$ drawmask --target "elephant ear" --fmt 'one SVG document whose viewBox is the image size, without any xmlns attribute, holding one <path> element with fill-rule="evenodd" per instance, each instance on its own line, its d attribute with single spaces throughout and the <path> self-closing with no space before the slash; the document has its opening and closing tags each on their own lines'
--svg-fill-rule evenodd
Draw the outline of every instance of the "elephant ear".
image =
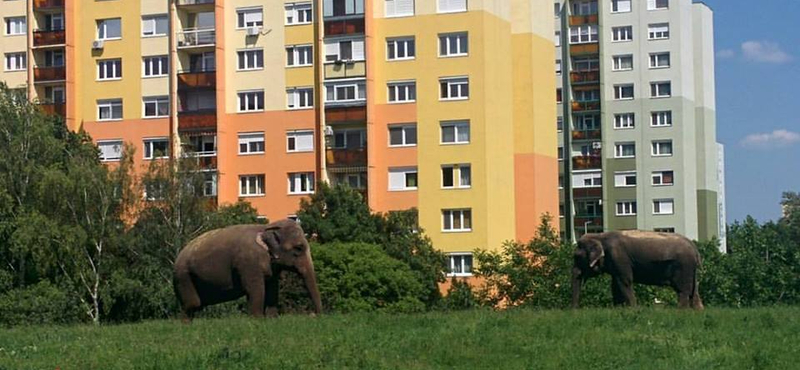
<svg viewBox="0 0 800 370">
<path fill-rule="evenodd" d="M 256 243 L 260 246 L 267 250 L 273 259 L 278 259 L 278 256 L 275 252 L 279 249 L 280 243 L 279 226 L 271 226 L 256 235 Z"/>
<path fill-rule="evenodd" d="M 591 245 L 589 249 L 589 255 L 591 259 L 592 257 L 589 267 L 594 268 L 596 264 L 602 260 L 604 256 L 604 249 L 602 243 L 598 240 L 592 240 Z"/>
</svg>

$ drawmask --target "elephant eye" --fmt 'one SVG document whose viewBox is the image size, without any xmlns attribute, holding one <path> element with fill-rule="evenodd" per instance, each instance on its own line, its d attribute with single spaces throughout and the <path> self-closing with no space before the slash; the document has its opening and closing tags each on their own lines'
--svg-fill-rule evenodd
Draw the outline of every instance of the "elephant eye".
<svg viewBox="0 0 800 370">
<path fill-rule="evenodd" d="M 296 245 L 293 249 L 293 251 L 297 254 L 302 254 L 303 250 L 303 246 L 301 245 Z"/>
</svg>

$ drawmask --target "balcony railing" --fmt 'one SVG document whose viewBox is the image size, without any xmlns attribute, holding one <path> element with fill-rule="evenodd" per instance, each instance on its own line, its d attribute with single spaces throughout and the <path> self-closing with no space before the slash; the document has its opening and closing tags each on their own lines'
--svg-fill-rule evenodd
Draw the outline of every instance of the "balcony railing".
<svg viewBox="0 0 800 370">
<path fill-rule="evenodd" d="M 572 108 L 573 112 L 597 111 L 600 110 L 601 105 L 601 101 L 572 101 Z"/>
<path fill-rule="evenodd" d="M 43 82 L 62 81 L 66 80 L 66 67 L 62 66 L 58 67 L 34 67 L 34 81 L 38 83 L 39 82 Z"/>
<path fill-rule="evenodd" d="M 330 124 L 337 123 L 362 122 L 366 122 L 367 117 L 366 106 L 358 106 L 356 107 L 338 107 L 326 108 L 325 112 L 326 118 L 326 122 Z"/>
<path fill-rule="evenodd" d="M 178 80 L 178 89 L 197 88 L 216 88 L 216 73 L 213 71 L 203 71 L 201 72 L 182 72 L 177 74 Z"/>
<path fill-rule="evenodd" d="M 326 63 L 324 68 L 325 72 L 325 79 L 352 78 L 362 77 L 366 76 L 366 63 L 362 61 L 344 62 L 338 61 L 334 63 Z"/>
<path fill-rule="evenodd" d="M 183 31 L 177 33 L 177 42 L 178 48 L 206 47 L 215 45 L 216 32 L 214 28 L 204 28 L 200 29 L 186 29 Z"/>
<path fill-rule="evenodd" d="M 357 149 L 329 149 L 326 154 L 327 164 L 330 166 L 354 166 L 365 165 L 367 162 L 367 148 L 359 148 Z"/>
<path fill-rule="evenodd" d="M 206 110 L 184 111 L 178 112 L 178 127 L 180 131 L 191 131 L 215 129 L 217 124 L 216 109 L 204 109 Z"/>
<path fill-rule="evenodd" d="M 65 4 L 65 0 L 33 0 L 33 10 L 42 10 L 57 9 L 64 8 Z"/>
<path fill-rule="evenodd" d="M 66 42 L 66 32 L 63 30 L 38 30 L 33 32 L 33 41 L 34 47 L 53 46 L 60 45 L 64 45 Z"/>
<path fill-rule="evenodd" d="M 216 0 L 178 0 L 177 3 L 178 6 L 203 5 L 214 4 Z"/>
<path fill-rule="evenodd" d="M 602 134 L 600 129 L 593 130 L 572 130 L 572 140 L 597 140 L 601 139 Z"/>
<path fill-rule="evenodd" d="M 326 37 L 340 35 L 363 34 L 365 33 L 365 22 L 363 17 L 357 18 L 337 20 L 325 21 L 324 26 Z"/>
<path fill-rule="evenodd" d="M 598 14 L 592 14 L 590 15 L 578 15 L 570 16 L 569 20 L 570 22 L 570 26 L 577 26 L 591 24 L 598 24 Z"/>
<path fill-rule="evenodd" d="M 51 115 L 55 115 L 66 116 L 66 103 L 43 103 L 39 105 L 43 112 Z"/>
<path fill-rule="evenodd" d="M 581 71 L 579 72 L 571 72 L 570 74 L 571 82 L 574 84 L 597 83 L 599 83 L 600 79 L 600 71 Z"/>
<path fill-rule="evenodd" d="M 593 199 L 602 198 L 603 190 L 602 186 L 597 187 L 583 188 L 573 188 L 573 198 L 578 199 L 583 199 L 588 198 Z"/>
<path fill-rule="evenodd" d="M 570 54 L 573 55 L 599 54 L 599 43 L 593 42 L 594 43 L 576 44 L 570 45 Z"/>
<path fill-rule="evenodd" d="M 602 214 L 600 215 L 576 215 L 574 219 L 574 224 L 577 230 L 582 233 L 586 227 L 591 233 L 591 231 L 599 229 L 602 231 L 603 225 L 603 218 Z"/>
<path fill-rule="evenodd" d="M 573 170 L 578 170 L 601 169 L 602 167 L 602 158 L 599 156 L 577 156 L 572 158 L 573 163 Z"/>
</svg>

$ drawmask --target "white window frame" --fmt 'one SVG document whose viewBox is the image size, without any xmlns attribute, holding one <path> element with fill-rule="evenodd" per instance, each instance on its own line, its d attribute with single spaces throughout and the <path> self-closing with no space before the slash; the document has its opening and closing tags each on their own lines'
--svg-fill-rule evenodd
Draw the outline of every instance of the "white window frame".
<svg viewBox="0 0 800 370">
<path fill-rule="evenodd" d="M 313 24 L 314 15 L 312 2 L 298 2 L 296 3 L 289 3 L 285 4 L 285 10 L 286 14 L 285 21 L 285 25 L 289 26 Z M 299 20 L 304 17 L 303 21 Z M 302 13 L 303 17 L 300 17 Z"/>
<path fill-rule="evenodd" d="M 169 31 L 169 18 L 167 14 L 154 14 L 150 15 L 146 15 L 142 16 L 142 22 L 141 26 L 142 34 L 141 34 L 143 38 L 156 37 L 163 37 L 168 35 Z M 158 26 L 159 20 L 163 21 L 167 23 L 167 30 L 163 33 L 158 33 Z"/>
<path fill-rule="evenodd" d="M 143 159 L 148 160 L 162 159 L 169 158 L 169 150 L 170 152 L 169 143 L 169 137 L 158 137 L 156 138 L 147 138 L 143 140 Z M 154 146 L 155 143 L 166 143 L 166 148 L 161 154 L 161 156 L 156 156 Z"/>
<path fill-rule="evenodd" d="M 457 209 L 442 209 L 442 232 L 448 233 L 471 232 L 473 223 L 472 210 L 471 208 L 461 208 Z M 464 222 L 467 218 L 469 221 L 469 227 L 466 227 Z M 457 219 L 460 227 L 456 228 L 454 223 Z M 447 228 L 448 220 L 450 228 Z M 468 217 L 464 216 L 468 215 Z"/>
<path fill-rule="evenodd" d="M 469 56 L 469 32 L 454 32 L 450 33 L 439 34 L 438 38 L 439 42 L 439 58 L 460 57 Z M 455 47 L 455 52 L 450 51 L 452 47 Z"/>
<path fill-rule="evenodd" d="M 670 157 L 674 155 L 674 148 L 672 140 L 653 140 L 651 143 L 651 153 L 653 157 Z M 667 152 L 666 148 L 669 148 L 669 151 Z"/>
<path fill-rule="evenodd" d="M 331 139 L 330 146 L 331 149 L 362 149 L 366 147 L 367 143 L 367 134 L 365 129 L 338 129 L 333 131 L 333 135 Z M 358 140 L 357 144 L 353 144 L 349 142 L 351 137 L 354 133 L 358 133 Z M 341 141 L 341 145 L 336 142 Z M 339 136 L 342 140 L 338 140 Z"/>
<path fill-rule="evenodd" d="M 366 60 L 365 51 L 365 39 L 360 37 L 358 38 L 335 38 L 332 40 L 327 40 L 324 45 L 325 47 L 325 63 L 327 64 L 339 62 L 358 62 Z M 350 43 L 350 58 L 345 58 L 342 54 L 342 45 L 346 43 Z"/>
<path fill-rule="evenodd" d="M 588 25 L 572 26 L 569 28 L 570 36 L 569 40 L 571 45 L 585 44 L 592 43 L 597 43 L 599 40 L 599 29 L 598 25 L 586 24 Z M 578 39 L 574 39 L 575 36 Z"/>
<path fill-rule="evenodd" d="M 671 81 L 659 81 L 650 83 L 651 89 L 651 98 L 656 99 L 664 98 L 668 98 L 672 96 L 672 88 Z M 665 87 L 668 92 L 664 93 Z"/>
<path fill-rule="evenodd" d="M 122 120 L 124 115 L 123 108 L 123 103 L 122 99 L 104 99 L 102 100 L 98 100 L 96 104 L 97 106 L 98 121 L 104 122 L 109 121 L 118 121 Z M 101 112 L 104 109 L 108 109 L 111 116 L 111 118 L 101 118 L 102 115 Z M 119 107 L 120 117 L 113 117 L 114 109 L 117 105 Z"/>
<path fill-rule="evenodd" d="M 460 164 L 449 164 L 441 166 L 440 185 L 441 189 L 449 190 L 456 189 L 470 189 L 472 186 L 472 166 L 468 163 L 462 163 Z M 452 186 L 447 186 L 445 183 L 446 178 L 445 173 L 446 170 L 450 170 Z M 465 179 L 465 173 L 466 175 L 466 182 Z"/>
<path fill-rule="evenodd" d="M 297 172 L 288 174 L 287 194 L 292 195 L 302 195 L 313 194 L 315 190 L 315 176 L 314 172 Z"/>
<path fill-rule="evenodd" d="M 654 53 L 649 53 L 649 69 L 663 69 L 671 67 L 671 56 L 670 52 L 658 52 Z"/>
<path fill-rule="evenodd" d="M 122 140 L 97 140 L 97 146 L 100 152 L 99 154 L 101 162 L 111 162 L 120 161 L 122 157 L 124 144 Z M 103 148 L 106 146 L 111 146 L 111 149 L 119 156 L 109 157 L 105 157 Z"/>
<path fill-rule="evenodd" d="M 447 277 L 468 277 L 473 276 L 474 264 L 474 258 L 472 253 L 451 253 L 447 255 L 448 261 L 448 268 Z M 459 272 L 455 272 L 457 264 L 459 268 Z M 466 264 L 467 260 L 470 260 L 469 264 Z"/>
<path fill-rule="evenodd" d="M 620 201 L 616 202 L 615 209 L 615 215 L 619 217 L 636 216 L 637 214 L 637 201 Z"/>
<path fill-rule="evenodd" d="M 413 147 L 417 146 L 418 141 L 417 132 L 417 124 L 398 124 L 396 125 L 390 125 L 388 128 L 388 146 L 393 148 L 406 147 Z M 391 144 L 392 137 L 391 133 L 393 129 L 399 129 L 401 133 L 401 144 Z M 408 129 L 413 129 L 414 133 L 414 143 L 409 143 L 409 138 Z"/>
<path fill-rule="evenodd" d="M 624 113 L 614 114 L 614 129 L 620 130 L 635 129 L 635 113 L 628 112 Z"/>
<path fill-rule="evenodd" d="M 396 168 L 389 168 L 388 173 L 388 191 L 392 192 L 413 191 L 418 190 L 419 184 L 418 167 L 398 167 Z M 408 186 L 411 176 L 415 177 L 416 186 Z M 395 186 L 402 181 L 402 187 Z"/>
<path fill-rule="evenodd" d="M 665 111 L 655 111 L 651 112 L 651 127 L 671 127 L 673 124 L 673 118 L 672 111 L 669 110 Z"/>
<path fill-rule="evenodd" d="M 254 175 L 239 175 L 239 197 L 261 197 L 265 196 L 265 175 L 261 174 Z M 250 186 L 251 184 L 255 186 L 255 192 L 250 193 Z M 243 188 L 246 190 L 243 193 Z"/>
<path fill-rule="evenodd" d="M 612 71 L 632 71 L 634 68 L 634 62 L 632 54 L 627 54 L 623 55 L 616 55 L 612 57 Z M 627 68 L 623 67 L 623 63 L 626 59 L 630 61 L 630 67 Z"/>
<path fill-rule="evenodd" d="M 471 140 L 471 128 L 470 121 L 466 120 L 457 120 L 453 121 L 444 121 L 440 122 L 440 145 L 465 145 L 470 144 Z M 444 142 L 444 131 L 445 127 L 453 127 L 454 135 L 454 141 L 450 142 Z M 466 130 L 467 136 L 467 140 L 462 142 L 459 138 L 465 129 Z"/>
<path fill-rule="evenodd" d="M 469 6 L 468 5 L 468 0 L 437 0 L 437 13 L 453 13 L 464 12 L 468 11 Z M 454 7 L 459 4 L 463 3 L 463 6 L 458 7 L 457 9 L 453 8 L 453 10 L 447 7 Z M 449 4 L 445 7 L 443 7 L 443 2 Z"/>
<path fill-rule="evenodd" d="M 254 27 L 263 27 L 264 19 L 264 12 L 262 6 L 252 7 L 237 8 L 236 11 L 237 20 L 236 23 L 237 27 L 235 28 L 238 30 L 246 29 Z"/>
<path fill-rule="evenodd" d="M 314 130 L 293 130 L 291 131 L 287 131 L 286 136 L 286 149 L 287 153 L 304 153 L 313 152 L 315 147 L 314 136 Z M 306 141 L 312 145 L 306 147 L 301 147 L 298 145 Z M 294 144 L 294 149 L 291 148 L 292 141 Z M 302 137 L 303 141 L 297 140 Z"/>
<path fill-rule="evenodd" d="M 306 67 L 313 66 L 313 46 L 310 44 L 305 44 L 303 45 L 290 45 L 286 46 L 287 58 L 286 62 L 286 67 L 291 68 Z M 292 55 L 291 64 L 288 56 L 290 53 Z M 302 58 L 303 64 L 298 63 Z"/>
<path fill-rule="evenodd" d="M 122 23 L 121 18 L 109 18 L 105 19 L 97 19 L 97 40 L 120 40 L 122 37 Z M 115 21 L 115 20 L 119 22 L 119 26 L 120 34 L 119 36 L 114 36 L 108 37 L 108 22 Z"/>
<path fill-rule="evenodd" d="M 555 31 L 554 36 L 554 43 L 555 47 L 560 47 L 561 45 L 561 31 Z"/>
<path fill-rule="evenodd" d="M 121 58 L 114 58 L 112 59 L 103 59 L 97 61 L 97 81 L 114 81 L 122 79 L 122 71 L 123 71 Z M 101 72 L 105 72 L 105 77 L 101 76 Z M 114 77 L 107 77 L 111 75 Z"/>
<path fill-rule="evenodd" d="M 674 186 L 675 184 L 675 174 L 674 170 L 661 170 L 657 171 L 653 171 L 651 175 L 651 185 L 655 187 L 659 187 Z M 673 173 L 672 174 L 672 183 L 665 183 L 664 180 L 665 174 L 669 172 Z M 657 184 L 656 179 L 659 179 Z"/>
<path fill-rule="evenodd" d="M 142 78 L 156 78 L 165 77 L 169 76 L 169 66 L 170 68 L 169 57 L 166 55 L 158 55 L 154 56 L 146 56 L 142 58 Z M 150 75 L 147 74 L 148 70 L 148 66 L 149 64 Z M 158 69 L 158 75 L 153 73 Z"/>
<path fill-rule="evenodd" d="M 13 52 L 11 53 L 6 53 L 5 56 L 4 71 L 8 72 L 25 71 L 27 70 L 27 53 L 23 52 Z"/>
<path fill-rule="evenodd" d="M 399 104 L 416 102 L 416 81 L 391 81 L 387 83 L 387 101 L 391 104 Z M 404 99 L 400 99 L 401 95 L 404 95 Z"/>
<path fill-rule="evenodd" d="M 629 26 L 624 26 L 612 27 L 612 42 L 629 42 L 633 41 L 634 34 L 633 33 L 633 26 L 627 25 Z"/>
<path fill-rule="evenodd" d="M 396 37 L 387 39 L 387 52 L 386 61 L 397 61 L 414 60 L 416 57 L 416 45 L 414 35 L 409 37 Z M 403 56 L 399 56 L 402 52 Z M 393 53 L 395 57 L 391 57 Z"/>
<path fill-rule="evenodd" d="M 14 17 L 5 17 L 5 36 L 16 36 L 23 35 L 27 34 L 27 18 L 24 16 L 18 16 Z"/>
<path fill-rule="evenodd" d="M 632 0 L 611 0 L 611 5 L 610 9 L 612 14 L 621 13 L 627 13 L 632 11 Z M 620 4 L 627 4 L 627 6 L 622 6 L 621 8 Z"/>
<path fill-rule="evenodd" d="M 264 70 L 264 52 L 263 48 L 253 48 L 251 49 L 247 49 L 237 50 L 237 71 L 245 71 Z M 242 63 L 244 63 L 244 68 L 242 68 Z"/>
<path fill-rule="evenodd" d="M 462 77 L 444 77 L 439 79 L 440 90 L 439 99 L 441 101 L 451 101 L 468 100 L 470 94 L 469 77 L 464 76 Z"/>
<path fill-rule="evenodd" d="M 656 23 L 648 25 L 648 40 L 665 40 L 670 38 L 670 27 L 669 23 Z"/>
<path fill-rule="evenodd" d="M 647 0 L 648 8 L 648 10 L 652 11 L 659 10 L 665 10 L 669 9 L 669 0 Z M 666 5 L 659 6 L 659 2 L 662 2 Z"/>
<path fill-rule="evenodd" d="M 295 110 L 312 109 L 314 106 L 314 102 L 313 87 L 296 87 L 287 89 L 287 110 Z"/>
<path fill-rule="evenodd" d="M 635 88 L 634 84 L 619 84 L 613 86 L 614 92 L 614 100 L 631 100 L 635 99 Z M 624 92 L 625 92 L 627 88 L 630 88 L 631 94 L 630 96 L 624 96 Z"/>
<path fill-rule="evenodd" d="M 265 92 L 263 89 L 253 90 L 237 91 L 237 113 L 242 113 L 263 112 L 265 104 L 264 100 L 265 96 Z M 249 107 L 251 99 L 253 100 L 256 108 L 250 109 Z M 242 109 L 243 102 L 245 107 L 246 108 Z"/>
<path fill-rule="evenodd" d="M 238 155 L 242 156 L 255 155 L 264 155 L 266 147 L 265 138 L 265 132 L 240 132 L 237 137 Z M 261 149 L 253 149 L 252 144 L 256 144 L 261 143 Z M 242 144 L 246 147 L 246 151 L 242 151 Z"/>
<path fill-rule="evenodd" d="M 577 189 L 596 188 L 601 188 L 603 185 L 603 175 L 602 171 L 596 170 L 591 170 L 589 171 L 573 171 L 572 178 L 573 188 Z"/>
<path fill-rule="evenodd" d="M 615 172 L 614 176 L 615 178 L 615 187 L 620 188 L 627 188 L 636 187 L 638 183 L 637 175 L 637 171 L 621 171 L 619 172 Z M 632 179 L 633 183 L 630 183 Z"/>
<path fill-rule="evenodd" d="M 675 214 L 675 205 L 674 199 L 656 199 L 652 201 L 653 209 L 653 215 L 671 215 Z"/>
<path fill-rule="evenodd" d="M 415 5 L 416 0 L 384 0 L 384 12 L 385 18 L 393 18 L 415 16 Z M 402 8 L 398 10 L 398 1 L 405 1 L 410 2 L 411 7 L 404 12 L 403 13 Z"/>
<path fill-rule="evenodd" d="M 331 83 L 326 84 L 326 89 L 325 102 L 334 104 L 339 103 L 349 103 L 366 101 L 366 80 L 352 80 L 348 81 Z M 354 89 L 354 99 L 347 99 L 345 93 L 345 98 L 340 98 L 340 89 L 350 89 L 350 88 Z M 333 96 L 331 97 L 331 91 Z"/>
<path fill-rule="evenodd" d="M 148 97 L 143 97 L 143 107 L 142 114 L 143 118 L 147 119 L 156 118 L 162 118 L 169 117 L 170 113 L 170 101 L 169 96 L 152 96 Z M 147 104 L 155 104 L 155 110 L 156 114 L 151 116 L 147 115 Z M 166 105 L 166 114 L 160 115 L 158 113 L 162 105 Z"/>
<path fill-rule="evenodd" d="M 615 144 L 615 149 L 614 158 L 622 159 L 623 158 L 636 158 L 636 149 L 635 142 L 620 142 Z M 633 155 L 625 155 L 625 147 L 633 145 Z"/>
</svg>

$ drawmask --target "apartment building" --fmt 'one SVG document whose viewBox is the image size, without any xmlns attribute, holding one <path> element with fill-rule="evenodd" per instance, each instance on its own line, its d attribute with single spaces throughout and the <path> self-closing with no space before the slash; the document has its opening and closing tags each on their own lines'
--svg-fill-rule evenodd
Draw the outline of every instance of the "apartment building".
<svg viewBox="0 0 800 370">
<path fill-rule="evenodd" d="M 102 161 L 119 161 L 123 142 L 136 147 L 136 163 L 143 166 L 157 159 L 189 155 L 195 157 L 207 173 L 206 195 L 223 205 L 246 199 L 264 216 L 274 220 L 295 215 L 301 199 L 314 192 L 316 182 L 344 183 L 361 191 L 374 211 L 384 212 L 418 207 L 421 225 L 437 247 L 450 254 L 452 274 L 469 276 L 472 266 L 471 250 L 498 247 L 506 240 L 531 238 L 543 213 L 558 213 L 557 179 L 555 82 L 553 78 L 552 2 L 543 0 L 140 0 L 7 0 L 0 3 L 7 31 L 1 46 L 7 64 L 1 78 L 13 87 L 27 89 L 31 99 L 65 118 L 70 128 L 87 130 L 100 147 Z"/>
<path fill-rule="evenodd" d="M 724 174 L 718 153 L 723 152 L 716 142 L 713 13 L 707 5 L 689 0 L 566 0 L 555 3 L 556 80 L 557 86 L 560 174 L 559 179 L 562 227 L 579 235 L 588 232 L 635 229 L 677 232 L 691 238 L 704 240 L 724 235 Z"/>
</svg>

